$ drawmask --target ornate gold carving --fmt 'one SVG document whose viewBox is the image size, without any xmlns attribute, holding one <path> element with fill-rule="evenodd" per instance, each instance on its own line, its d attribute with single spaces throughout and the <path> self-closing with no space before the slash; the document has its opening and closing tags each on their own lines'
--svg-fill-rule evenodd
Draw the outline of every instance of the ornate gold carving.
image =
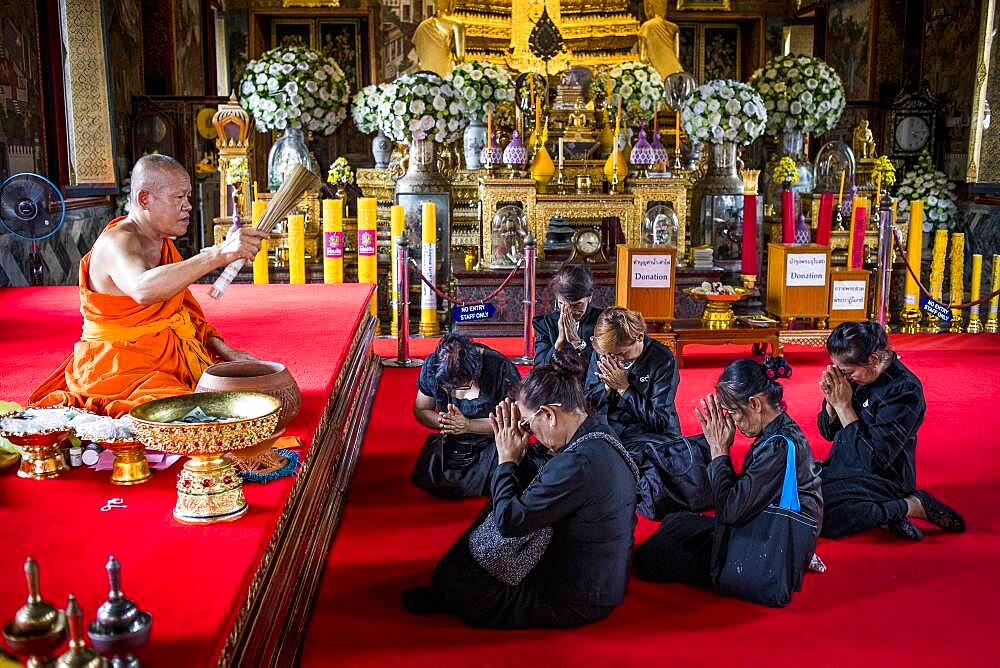
<svg viewBox="0 0 1000 668">
<path fill-rule="evenodd" d="M 70 183 L 74 185 L 116 185 L 114 158 L 111 134 L 111 122 L 104 40 L 100 37 L 105 34 L 101 0 L 60 0 L 61 32 L 64 54 L 64 84 L 70 170 Z"/>
<path fill-rule="evenodd" d="M 826 343 L 832 330 L 825 329 L 820 330 L 786 330 L 778 332 L 779 341 L 781 345 L 792 344 L 816 347 L 825 347 Z"/>
</svg>

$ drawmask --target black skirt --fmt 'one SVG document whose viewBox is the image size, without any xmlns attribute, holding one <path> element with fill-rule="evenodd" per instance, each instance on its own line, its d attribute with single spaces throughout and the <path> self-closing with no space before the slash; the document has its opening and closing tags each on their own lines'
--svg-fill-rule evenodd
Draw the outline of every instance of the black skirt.
<svg viewBox="0 0 1000 668">
<path fill-rule="evenodd" d="M 472 435 L 450 436 L 439 434 L 429 434 L 415 464 L 410 480 L 419 487 L 436 496 L 451 499 L 489 495 L 491 477 L 498 459 L 493 437 Z"/>
</svg>

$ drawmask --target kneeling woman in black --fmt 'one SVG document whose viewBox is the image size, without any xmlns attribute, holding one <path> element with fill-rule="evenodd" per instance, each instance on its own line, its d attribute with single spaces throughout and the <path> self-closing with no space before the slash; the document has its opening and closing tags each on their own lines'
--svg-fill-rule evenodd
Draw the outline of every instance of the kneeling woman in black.
<svg viewBox="0 0 1000 668">
<path fill-rule="evenodd" d="M 582 365 L 571 352 L 558 352 L 550 362 L 533 368 L 516 393 L 516 403 L 506 400 L 491 415 L 499 459 L 492 481 L 492 503 L 436 566 L 430 586 L 404 591 L 403 604 L 412 613 L 446 612 L 457 616 L 470 625 L 495 628 L 574 627 L 596 622 L 608 615 L 624 599 L 635 521 L 636 469 L 619 441 L 605 423 L 587 414 L 579 380 Z M 532 432 L 553 455 L 539 471 L 524 455 Z M 493 548 L 518 537 L 528 542 L 514 551 Z"/>
<path fill-rule="evenodd" d="M 667 347 L 646 335 L 646 324 L 641 314 L 622 307 L 608 307 L 601 312 L 594 329 L 593 346 L 596 354 L 591 356 L 585 387 L 587 397 L 595 411 L 602 414 L 621 439 L 641 467 L 647 457 L 650 441 L 660 438 L 671 440 L 681 438 L 680 424 L 674 402 L 679 381 L 676 359 Z"/>
<path fill-rule="evenodd" d="M 489 416 L 494 407 L 507 396 L 521 378 L 516 366 L 500 353 L 460 335 L 448 334 L 443 337 L 436 349 L 423 365 L 417 383 L 418 388 L 413 408 L 414 416 L 423 426 L 440 431 L 427 437 L 410 478 L 417 485 L 436 496 L 454 498 L 486 495 L 489 491 L 489 480 L 496 463 L 496 451 Z"/>
<path fill-rule="evenodd" d="M 719 576 L 727 567 L 728 548 L 743 527 L 765 512 L 772 512 L 784 495 L 797 490 L 800 519 L 811 528 L 804 542 L 781 545 L 772 557 L 782 553 L 790 561 L 783 564 L 794 574 L 789 591 L 797 590 L 813 555 L 823 506 L 818 471 L 808 443 L 798 425 L 783 411 L 782 386 L 770 377 L 765 366 L 753 360 L 745 359 L 729 363 L 716 385 L 716 394 L 704 398 L 696 412 L 710 447 L 712 459 L 708 467 L 708 475 L 714 498 L 715 518 L 687 512 L 668 514 L 655 534 L 637 549 L 634 561 L 637 576 L 642 580 L 684 583 L 718 590 L 760 602 L 761 594 L 772 583 L 751 581 L 723 584 Z M 755 439 L 737 476 L 729 454 L 737 430 Z M 794 446 L 794 483 L 789 476 L 789 492 L 782 493 L 790 461 L 789 444 Z"/>
<path fill-rule="evenodd" d="M 959 514 L 924 491 L 916 489 L 916 467 L 915 452 L 918 430 L 924 418 L 926 407 L 921 383 L 889 348 L 885 330 L 875 321 L 843 323 L 834 329 L 827 341 L 827 349 L 833 363 L 824 371 L 820 383 L 825 398 L 817 419 L 820 433 L 834 444 L 821 472 L 825 505 L 823 536 L 835 538 L 882 526 L 903 537 L 913 540 L 922 539 L 923 533 L 909 518 L 924 519 L 947 531 L 963 531 L 966 525 Z"/>
</svg>

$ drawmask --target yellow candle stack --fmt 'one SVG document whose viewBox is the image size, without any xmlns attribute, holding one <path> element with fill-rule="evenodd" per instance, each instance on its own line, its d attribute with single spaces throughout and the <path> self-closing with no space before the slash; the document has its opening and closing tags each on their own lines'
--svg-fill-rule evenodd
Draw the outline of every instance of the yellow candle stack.
<svg viewBox="0 0 1000 668">
<path fill-rule="evenodd" d="M 428 282 L 436 285 L 436 268 L 437 264 L 436 249 L 437 238 L 436 221 L 436 204 L 430 200 L 422 203 L 422 231 L 421 270 Z M 436 310 L 437 300 L 435 293 L 425 284 L 421 284 L 421 316 L 418 333 L 423 336 L 435 336 L 439 334 L 439 329 Z"/>
<path fill-rule="evenodd" d="M 942 300 L 945 258 L 948 242 L 948 232 L 944 229 L 937 229 L 935 233 L 932 256 L 930 279 L 930 287 L 931 296 L 938 301 Z M 927 320 L 927 332 L 938 332 L 938 318 L 928 313 Z"/>
<path fill-rule="evenodd" d="M 964 303 L 964 233 L 957 232 L 952 234 L 951 247 L 951 262 L 950 301 L 952 305 Z M 961 331 L 962 309 L 952 308 L 952 319 L 949 331 L 957 333 Z"/>
<path fill-rule="evenodd" d="M 392 312 L 391 335 L 398 335 L 399 319 L 398 270 L 398 243 L 405 230 L 405 212 L 402 206 L 396 205 L 391 207 L 390 220 L 391 243 L 392 253 L 391 259 L 392 291 Z"/>
<path fill-rule="evenodd" d="M 986 332 L 991 333 L 998 333 L 998 311 L 1000 311 L 1000 296 L 994 296 L 990 302 L 988 318 L 985 327 Z M 994 293 L 1000 290 L 1000 255 L 994 255 L 992 261 L 992 268 L 990 293 Z"/>
<path fill-rule="evenodd" d="M 324 276 L 324 282 L 328 284 L 343 283 L 343 201 L 339 198 L 322 200 Z"/>
<path fill-rule="evenodd" d="M 268 239 L 263 239 L 260 250 L 254 258 L 253 267 L 254 284 L 269 284 L 268 257 Z M 254 200 L 252 206 L 252 221 L 253 227 L 257 227 L 260 219 L 266 207 L 266 202 L 258 200 Z"/>
<path fill-rule="evenodd" d="M 297 214 L 288 216 L 288 239 L 289 261 L 289 284 L 305 284 L 305 253 L 304 230 L 304 215 Z"/>
<path fill-rule="evenodd" d="M 375 198 L 362 197 L 357 199 L 358 233 L 358 283 L 377 284 L 377 258 L 376 254 L 377 238 L 376 234 L 377 202 Z M 373 294 L 371 302 L 371 311 L 373 315 L 377 315 L 377 295 Z"/>
<path fill-rule="evenodd" d="M 919 302 L 919 289 L 916 278 L 920 276 L 921 268 L 922 240 L 924 213 L 924 200 L 912 200 L 910 204 L 910 215 L 907 240 L 907 262 L 910 270 L 905 273 L 904 304 L 901 316 L 903 333 L 917 333 L 920 319 Z"/>
<path fill-rule="evenodd" d="M 975 253 L 972 257 L 972 269 L 970 287 L 970 301 L 975 302 L 979 300 L 980 296 L 983 256 Z M 980 309 L 979 305 L 975 305 L 970 308 L 969 320 L 967 330 L 970 333 L 980 333 L 982 329 L 982 324 L 980 318 Z"/>
</svg>

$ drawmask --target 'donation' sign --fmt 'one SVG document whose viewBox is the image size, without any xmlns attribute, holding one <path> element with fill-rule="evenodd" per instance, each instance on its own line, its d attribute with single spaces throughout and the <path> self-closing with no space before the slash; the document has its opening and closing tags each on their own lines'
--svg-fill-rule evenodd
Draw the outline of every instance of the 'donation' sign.
<svg viewBox="0 0 1000 668">
<path fill-rule="evenodd" d="M 484 304 L 474 304 L 463 306 L 454 306 L 452 309 L 452 317 L 454 321 L 459 323 L 466 322 L 485 320 L 492 318 L 496 313 L 496 308 L 494 304 L 490 303 Z"/>
</svg>

